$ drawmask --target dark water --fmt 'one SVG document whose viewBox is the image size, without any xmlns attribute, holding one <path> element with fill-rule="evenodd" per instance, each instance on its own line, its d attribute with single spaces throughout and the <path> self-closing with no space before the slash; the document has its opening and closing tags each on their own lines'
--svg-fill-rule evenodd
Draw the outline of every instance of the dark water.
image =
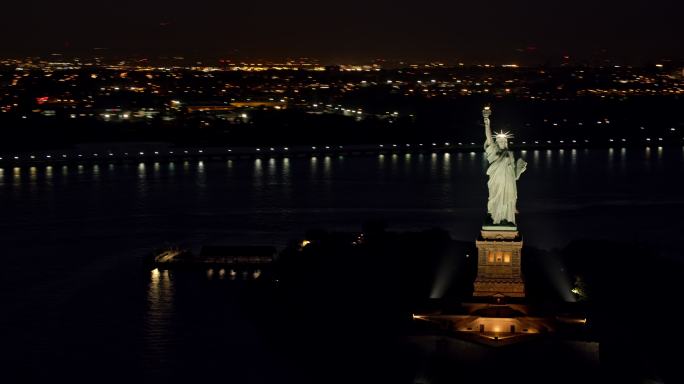
<svg viewBox="0 0 684 384">
<path fill-rule="evenodd" d="M 194 246 L 205 243 L 284 245 L 289 239 L 302 237 L 304 230 L 315 227 L 357 231 L 365 220 L 383 218 L 394 231 L 443 227 L 456 239 L 467 240 L 476 237 L 486 202 L 485 165 L 482 153 L 416 154 L 348 156 L 125 164 L 44 165 L 0 169 L 0 196 L 2 219 L 0 223 L 2 308 L 0 321 L 3 343 L 3 360 L 23 382 L 62 376 L 86 380 L 97 374 L 99 379 L 136 372 L 155 380 L 210 372 L 234 382 L 277 382 L 280 375 L 296 382 L 295 355 L 283 360 L 284 344 L 294 341 L 262 331 L 274 327 L 262 324 L 272 308 L 257 288 L 207 279 L 205 275 L 180 277 L 169 271 L 142 272 L 141 257 L 166 241 Z M 579 149 L 528 151 L 521 154 L 530 163 L 519 183 L 520 224 L 526 243 L 545 248 L 561 246 L 574 239 L 584 237 L 653 242 L 666 251 L 675 250 L 683 229 L 679 219 L 684 213 L 684 150 L 678 147 L 587 150 Z"/>
</svg>

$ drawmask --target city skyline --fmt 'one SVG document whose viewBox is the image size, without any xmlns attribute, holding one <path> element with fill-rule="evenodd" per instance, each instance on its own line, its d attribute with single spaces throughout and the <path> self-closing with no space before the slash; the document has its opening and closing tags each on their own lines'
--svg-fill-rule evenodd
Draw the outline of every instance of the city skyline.
<svg viewBox="0 0 684 384">
<path fill-rule="evenodd" d="M 328 9 L 309 1 L 283 4 L 269 0 L 254 4 L 216 4 L 210 1 L 199 1 L 191 6 L 149 1 L 143 4 L 127 1 L 91 4 L 81 0 L 72 0 L 55 4 L 40 0 L 31 4 L 15 3 L 8 5 L 8 14 L 14 15 L 0 27 L 4 36 L 11 36 L 0 50 L 0 55 L 44 55 L 55 52 L 71 55 L 87 54 L 206 57 L 278 59 L 288 57 L 315 57 L 326 63 L 360 62 L 376 59 L 419 61 L 483 61 L 516 62 L 527 65 L 556 61 L 582 62 L 609 59 L 637 65 L 664 59 L 682 59 L 678 49 L 683 33 L 677 29 L 677 15 L 682 13 L 682 5 L 668 1 L 655 7 L 644 2 L 627 7 L 615 0 L 597 4 L 586 1 L 552 5 L 535 0 L 512 4 L 496 0 L 478 4 L 425 1 L 418 7 L 413 4 L 390 2 L 363 3 L 351 1 Z"/>
</svg>

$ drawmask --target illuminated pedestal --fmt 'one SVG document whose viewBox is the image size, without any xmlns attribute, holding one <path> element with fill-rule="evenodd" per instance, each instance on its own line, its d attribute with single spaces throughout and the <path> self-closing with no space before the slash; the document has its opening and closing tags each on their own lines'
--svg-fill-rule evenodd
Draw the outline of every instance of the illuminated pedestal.
<svg viewBox="0 0 684 384">
<path fill-rule="evenodd" d="M 480 297 L 499 294 L 510 297 L 525 297 L 524 283 L 521 272 L 521 258 L 522 238 L 516 227 L 510 226 L 483 226 L 480 236 L 476 242 L 478 250 L 478 266 L 477 277 L 474 283 L 474 289 L 473 296 Z"/>
</svg>

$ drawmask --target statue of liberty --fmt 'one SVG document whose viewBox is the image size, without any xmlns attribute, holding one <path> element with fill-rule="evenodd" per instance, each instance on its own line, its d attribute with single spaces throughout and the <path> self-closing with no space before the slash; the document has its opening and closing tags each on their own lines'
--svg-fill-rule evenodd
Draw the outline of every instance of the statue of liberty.
<svg viewBox="0 0 684 384">
<path fill-rule="evenodd" d="M 516 162 L 512 151 L 508 149 L 508 138 L 512 136 L 506 132 L 499 132 L 493 138 L 489 118 L 491 111 L 489 107 L 485 107 L 483 113 L 486 139 L 484 147 L 486 159 L 490 165 L 485 173 L 489 176 L 488 185 L 489 194 L 487 208 L 488 213 L 494 225 L 515 225 L 517 193 L 516 181 L 525 170 L 527 163 L 519 158 Z"/>
</svg>

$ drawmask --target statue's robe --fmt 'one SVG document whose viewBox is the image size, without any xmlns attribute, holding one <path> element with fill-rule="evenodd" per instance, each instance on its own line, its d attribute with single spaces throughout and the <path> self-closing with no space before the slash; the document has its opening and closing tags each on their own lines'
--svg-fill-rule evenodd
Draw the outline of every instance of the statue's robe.
<svg viewBox="0 0 684 384">
<path fill-rule="evenodd" d="M 485 153 L 489 166 L 486 173 L 489 177 L 488 183 L 489 195 L 487 208 L 494 224 L 500 224 L 504 220 L 515 225 L 515 219 L 517 195 L 516 181 L 521 170 L 516 169 L 516 164 L 508 149 L 501 149 L 493 140 L 491 144 L 485 143 Z"/>
</svg>

